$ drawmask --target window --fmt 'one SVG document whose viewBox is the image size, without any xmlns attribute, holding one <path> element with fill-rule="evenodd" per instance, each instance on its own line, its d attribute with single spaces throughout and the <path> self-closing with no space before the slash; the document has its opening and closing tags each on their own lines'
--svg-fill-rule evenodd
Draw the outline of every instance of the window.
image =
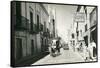
<svg viewBox="0 0 100 68">
<path fill-rule="evenodd" d="M 41 38 L 41 50 L 43 53 L 43 47 L 44 49 L 43 44 L 43 38 Z"/>
<path fill-rule="evenodd" d="M 82 30 L 80 30 L 80 33 L 82 37 Z"/>
<path fill-rule="evenodd" d="M 22 25 L 21 20 L 21 3 L 20 2 L 16 2 L 16 27 L 21 26 Z"/>
<path fill-rule="evenodd" d="M 55 24 L 55 20 L 53 19 L 52 18 L 53 26 Z"/>
<path fill-rule="evenodd" d="M 44 22 L 44 30 L 46 33 L 46 22 Z"/>
<path fill-rule="evenodd" d="M 34 13 L 30 12 L 30 29 L 33 30 L 33 14 Z"/>
<path fill-rule="evenodd" d="M 87 31 L 87 23 L 85 26 L 85 31 Z"/>
<path fill-rule="evenodd" d="M 75 45 L 75 41 L 73 39 L 73 47 Z"/>
<path fill-rule="evenodd" d="M 34 52 L 34 40 L 31 40 L 31 53 L 33 56 Z"/>
<path fill-rule="evenodd" d="M 72 34 L 72 38 L 74 39 L 74 34 Z"/>
<path fill-rule="evenodd" d="M 78 38 L 79 35 L 79 31 L 76 31 L 77 35 Z"/>
<path fill-rule="evenodd" d="M 39 15 L 37 15 L 37 28 L 39 31 Z"/>
</svg>

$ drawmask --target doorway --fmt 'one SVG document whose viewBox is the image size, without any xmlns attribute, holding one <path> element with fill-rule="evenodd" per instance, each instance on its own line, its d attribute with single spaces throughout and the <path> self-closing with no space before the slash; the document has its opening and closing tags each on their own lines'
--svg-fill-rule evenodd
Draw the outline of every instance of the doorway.
<svg viewBox="0 0 100 68">
<path fill-rule="evenodd" d="M 22 39 L 20 38 L 16 38 L 16 59 L 18 60 L 22 58 Z"/>
</svg>

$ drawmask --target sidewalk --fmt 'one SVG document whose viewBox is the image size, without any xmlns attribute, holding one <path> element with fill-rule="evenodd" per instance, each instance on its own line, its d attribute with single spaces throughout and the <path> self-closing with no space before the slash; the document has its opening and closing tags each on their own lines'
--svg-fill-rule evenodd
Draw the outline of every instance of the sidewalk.
<svg viewBox="0 0 100 68">
<path fill-rule="evenodd" d="M 89 59 L 84 62 L 96 61 L 97 61 L 96 57 L 95 56 L 93 60 Z M 85 58 L 84 53 L 82 52 L 77 52 L 84 58 Z M 84 60 L 85 60 L 86 59 L 84 59 Z"/>
<path fill-rule="evenodd" d="M 61 48 L 61 55 L 54 57 L 50 56 L 50 54 L 36 62 L 36 63 L 31 64 L 34 65 L 38 65 L 47 64 L 51 64 L 64 63 L 68 63 L 81 62 L 85 62 L 81 55 L 77 52 L 73 52 L 73 51 L 70 47 L 70 50 L 63 50 L 63 48 Z"/>
</svg>

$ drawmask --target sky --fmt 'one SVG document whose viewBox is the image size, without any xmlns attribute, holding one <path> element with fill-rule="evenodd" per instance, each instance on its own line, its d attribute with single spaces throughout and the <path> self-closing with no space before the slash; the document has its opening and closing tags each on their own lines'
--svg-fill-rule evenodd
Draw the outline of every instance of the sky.
<svg viewBox="0 0 100 68">
<path fill-rule="evenodd" d="M 67 42 L 68 38 L 68 31 L 70 31 L 72 23 L 73 23 L 73 18 L 75 11 L 76 13 L 77 7 L 78 6 L 68 5 L 63 5 L 51 4 L 47 4 L 45 5 L 47 10 L 48 10 L 48 12 L 52 10 L 53 15 L 54 15 L 56 27 L 58 35 L 66 42 Z M 47 9 L 47 7 L 48 7 L 48 8 Z"/>
<path fill-rule="evenodd" d="M 58 33 L 59 37 L 60 35 L 64 41 L 67 42 L 69 34 L 68 36 L 68 32 L 71 28 L 71 26 L 73 22 L 73 18 L 75 11 L 76 13 L 77 7 L 78 6 L 64 5 L 57 5 L 55 6 L 56 8 L 56 26 Z"/>
</svg>

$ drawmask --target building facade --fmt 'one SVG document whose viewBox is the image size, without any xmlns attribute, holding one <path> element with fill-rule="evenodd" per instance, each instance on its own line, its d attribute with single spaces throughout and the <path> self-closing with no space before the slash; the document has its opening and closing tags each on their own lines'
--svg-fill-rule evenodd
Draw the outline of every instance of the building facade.
<svg viewBox="0 0 100 68">
<path fill-rule="evenodd" d="M 97 36 L 98 38 L 97 31 L 98 31 L 97 28 L 98 19 L 97 18 L 97 7 L 95 7 L 90 14 L 90 41 L 93 40 L 96 44 L 96 48 L 93 48 L 93 57 L 96 57 L 97 55 L 97 44 L 98 46 L 97 42 L 98 44 L 97 38 L 98 40 Z"/>
<path fill-rule="evenodd" d="M 82 43 L 84 41 L 87 47 L 88 47 L 89 44 L 92 38 L 94 40 L 97 45 L 97 15 L 96 11 L 97 13 L 97 8 L 96 7 L 88 6 L 78 6 L 77 9 L 76 13 L 80 14 L 82 14 L 77 17 L 81 16 L 80 17 L 80 18 L 75 20 L 73 20 L 73 24 L 71 26 L 72 30 L 71 31 L 71 40 L 70 41 L 71 45 L 75 45 L 75 47 L 78 43 Z M 80 19 L 81 17 L 84 19 Z"/>
<path fill-rule="evenodd" d="M 49 15 L 47 11 L 43 5 L 39 3 L 34 3 L 18 2 L 13 2 L 12 4 L 14 5 L 12 10 L 14 10 L 14 14 L 13 12 L 12 15 L 14 22 L 13 20 L 14 26 L 14 39 L 16 40 L 12 41 L 16 43 L 13 46 L 15 47 L 14 54 L 15 65 L 18 65 L 16 64 L 20 65 L 24 63 L 25 62 L 29 62 L 27 61 L 32 60 L 32 58 L 35 58 L 35 60 L 37 56 L 37 58 L 45 56 L 47 53 L 48 55 L 48 41 L 50 37 L 49 38 L 50 32 L 49 27 L 47 26 L 49 23 Z M 31 63 L 30 61 L 29 64 Z M 34 62 L 34 59 L 33 60 Z"/>
</svg>

